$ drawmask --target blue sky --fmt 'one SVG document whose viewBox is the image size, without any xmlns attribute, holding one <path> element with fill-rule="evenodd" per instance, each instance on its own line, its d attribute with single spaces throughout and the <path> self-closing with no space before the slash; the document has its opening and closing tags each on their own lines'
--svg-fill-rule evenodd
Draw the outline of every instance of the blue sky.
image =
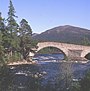
<svg viewBox="0 0 90 91">
<path fill-rule="evenodd" d="M 20 22 L 21 19 L 24 18 L 28 21 L 33 31 L 34 32 L 39 33 L 51 28 L 64 25 L 71 25 L 80 27 L 90 29 L 90 0 L 12 0 L 14 6 L 16 11 L 16 14 L 18 17 L 17 21 Z M 8 7 L 9 5 L 9 0 L 0 0 L 0 12 L 2 12 L 2 16 L 6 18 L 7 18 Z"/>
</svg>

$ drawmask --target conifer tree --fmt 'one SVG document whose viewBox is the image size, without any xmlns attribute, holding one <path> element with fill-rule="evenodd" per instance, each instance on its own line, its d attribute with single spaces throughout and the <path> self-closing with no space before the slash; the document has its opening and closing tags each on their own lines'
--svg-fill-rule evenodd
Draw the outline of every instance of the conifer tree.
<svg viewBox="0 0 90 91">
<path fill-rule="evenodd" d="M 16 18 L 18 17 L 15 15 L 15 10 L 11 0 L 10 1 L 9 10 L 8 14 L 7 23 L 7 31 L 8 37 L 8 41 L 7 45 L 8 43 L 8 48 L 11 54 L 12 57 L 12 53 L 18 49 L 19 47 L 19 40 L 17 34 L 18 36 L 18 27 L 19 27 L 15 19 Z"/>
<path fill-rule="evenodd" d="M 24 59 L 26 59 L 28 55 L 32 48 L 33 47 L 35 47 L 34 43 L 35 44 L 34 42 L 33 44 L 32 35 L 32 30 L 30 26 L 26 20 L 24 19 L 22 19 L 20 23 L 20 27 L 19 31 L 20 41 L 21 52 L 23 56 Z"/>
<path fill-rule="evenodd" d="M 8 25 L 7 24 L 8 30 L 8 32 L 12 34 L 12 33 L 17 31 L 18 25 L 16 22 L 15 18 L 16 18 L 18 17 L 14 14 L 16 13 L 13 5 L 11 0 L 10 0 L 10 4 L 9 9 L 7 21 Z"/>
<path fill-rule="evenodd" d="M 20 26 L 18 25 L 15 19 L 18 17 L 14 14 L 16 13 L 13 5 L 12 1 L 10 0 L 9 10 L 8 13 L 8 17 L 6 21 L 6 26 L 4 23 L 5 19 L 2 19 L 1 14 L 0 12 L 0 43 L 2 46 L 0 48 L 1 48 L 0 50 L 4 48 L 4 51 L 3 51 L 7 57 L 8 60 L 12 60 L 9 58 L 11 58 L 17 53 L 22 54 L 23 58 L 26 59 L 30 51 L 33 51 L 32 48 L 35 48 L 37 43 L 37 42 L 32 39 L 32 30 L 30 26 L 26 20 L 24 19 L 21 20 L 20 25 Z"/>
<path fill-rule="evenodd" d="M 5 49 L 4 45 L 3 45 L 5 41 L 3 39 L 6 29 L 5 26 L 5 22 L 4 24 L 5 19 L 2 18 L 1 13 L 0 11 L 0 62 L 1 64 L 5 64 Z"/>
</svg>

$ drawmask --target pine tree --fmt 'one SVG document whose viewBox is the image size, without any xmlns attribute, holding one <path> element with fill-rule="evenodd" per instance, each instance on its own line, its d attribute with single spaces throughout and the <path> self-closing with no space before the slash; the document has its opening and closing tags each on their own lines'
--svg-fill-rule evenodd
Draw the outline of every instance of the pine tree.
<svg viewBox="0 0 90 91">
<path fill-rule="evenodd" d="M 26 35 L 26 36 L 30 35 L 31 37 L 32 33 L 32 30 L 30 26 L 26 20 L 24 19 L 22 19 L 20 23 L 20 36 L 22 36 Z"/>
<path fill-rule="evenodd" d="M 17 36 L 18 32 L 18 28 L 19 26 L 16 21 L 15 18 L 17 18 L 17 16 L 15 16 L 15 10 L 11 0 L 10 1 L 9 12 L 8 12 L 7 25 L 8 33 L 10 34 L 12 38 L 15 36 Z"/>
<path fill-rule="evenodd" d="M 5 64 L 5 60 L 6 62 L 5 57 L 5 49 L 4 45 L 3 45 L 5 41 L 3 40 L 5 33 L 6 29 L 4 21 L 6 20 L 2 18 L 1 13 L 0 11 L 0 62 L 2 65 Z"/>
<path fill-rule="evenodd" d="M 15 19 L 13 19 L 18 17 L 14 14 L 16 13 L 13 5 L 11 0 L 10 0 L 10 4 L 9 9 L 7 21 L 8 23 L 8 32 L 12 34 L 13 32 L 17 32 L 18 26 L 18 24 L 17 24 Z"/>
<path fill-rule="evenodd" d="M 21 52 L 23 56 L 24 59 L 26 59 L 30 51 L 32 51 L 32 48 L 36 46 L 37 43 L 32 39 L 32 30 L 30 26 L 26 20 L 24 19 L 22 19 L 20 23 L 20 31 L 19 29 L 20 42 Z"/>
<path fill-rule="evenodd" d="M 2 18 L 1 13 L 0 11 L 0 32 L 3 32 L 5 30 L 5 26 L 4 21 L 5 19 Z"/>
<path fill-rule="evenodd" d="M 34 51 L 32 50 L 33 46 L 35 49 L 37 42 L 32 39 L 32 30 L 30 26 L 26 20 L 24 19 L 22 19 L 21 23 L 20 21 L 20 26 L 18 25 L 15 19 L 18 17 L 14 14 L 16 13 L 13 5 L 12 1 L 10 0 L 9 10 L 8 13 L 8 17 L 5 24 L 4 23 L 5 19 L 2 19 L 1 14 L 0 12 L 0 45 L 1 43 L 0 52 L 4 47 L 4 51 L 2 51 L 6 54 L 4 55 L 7 55 L 8 60 L 13 60 L 10 58 L 14 57 L 15 59 L 14 55 L 18 55 L 18 53 L 23 55 L 23 58 L 26 59 L 30 51 Z"/>
<path fill-rule="evenodd" d="M 18 17 L 14 14 L 16 13 L 13 5 L 11 0 L 10 1 L 9 10 L 8 14 L 7 23 L 7 38 L 8 36 L 7 40 L 8 39 L 6 43 L 7 44 L 7 48 L 9 52 L 9 54 L 11 57 L 14 53 L 15 52 L 19 49 L 19 43 L 18 30 L 19 26 L 16 21 L 16 20 L 14 19 Z"/>
</svg>

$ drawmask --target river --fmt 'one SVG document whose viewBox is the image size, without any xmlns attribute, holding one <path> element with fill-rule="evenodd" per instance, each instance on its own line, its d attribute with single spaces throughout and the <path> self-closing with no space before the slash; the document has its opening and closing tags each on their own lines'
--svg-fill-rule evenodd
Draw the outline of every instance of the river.
<svg viewBox="0 0 90 91">
<path fill-rule="evenodd" d="M 5 89 L 1 91 L 59 91 L 57 90 L 53 90 L 57 88 L 58 89 L 63 88 L 62 86 L 64 80 L 62 81 L 63 78 L 66 77 L 70 76 L 72 80 L 73 81 L 77 81 L 83 77 L 84 77 L 84 75 L 90 68 L 90 62 L 84 64 L 82 63 L 72 63 L 68 62 L 70 63 L 62 62 L 63 58 L 64 60 L 64 55 L 62 54 L 41 54 L 37 55 L 34 55 L 36 56 L 32 59 L 38 62 L 37 64 L 31 65 L 33 64 L 27 65 L 22 65 L 10 67 L 10 73 L 14 74 L 11 76 L 13 77 L 9 77 L 10 84 L 5 83 L 4 88 Z M 58 83 L 61 82 L 62 84 L 59 84 L 60 88 L 58 87 Z M 8 78 L 6 78 L 6 83 L 8 80 Z M 8 89 L 10 90 L 7 90 Z"/>
</svg>

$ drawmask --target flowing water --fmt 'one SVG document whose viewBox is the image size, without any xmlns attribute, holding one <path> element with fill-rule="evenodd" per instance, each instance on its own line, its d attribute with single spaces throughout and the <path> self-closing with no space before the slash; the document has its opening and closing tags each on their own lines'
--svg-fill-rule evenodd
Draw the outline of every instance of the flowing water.
<svg viewBox="0 0 90 91">
<path fill-rule="evenodd" d="M 64 77 L 65 77 L 67 73 L 67 76 L 71 75 L 72 77 L 71 79 L 76 81 L 82 78 L 86 72 L 90 69 L 90 62 L 86 63 L 87 64 L 77 63 L 70 63 L 62 62 L 63 58 L 64 60 L 64 55 L 62 54 L 39 54 L 41 55 L 37 55 L 32 59 L 37 61 L 37 64 L 31 65 L 32 64 L 28 65 L 22 65 L 10 67 L 10 70 L 11 76 L 7 76 L 4 80 L 5 80 L 2 86 L 4 87 L 0 87 L 4 90 L 0 90 L 1 91 L 57 91 L 59 90 L 54 90 L 54 88 L 58 88 L 57 85 L 57 84 L 60 80 L 62 82 L 63 85 L 63 82 L 61 80 L 63 76 Z"/>
</svg>

